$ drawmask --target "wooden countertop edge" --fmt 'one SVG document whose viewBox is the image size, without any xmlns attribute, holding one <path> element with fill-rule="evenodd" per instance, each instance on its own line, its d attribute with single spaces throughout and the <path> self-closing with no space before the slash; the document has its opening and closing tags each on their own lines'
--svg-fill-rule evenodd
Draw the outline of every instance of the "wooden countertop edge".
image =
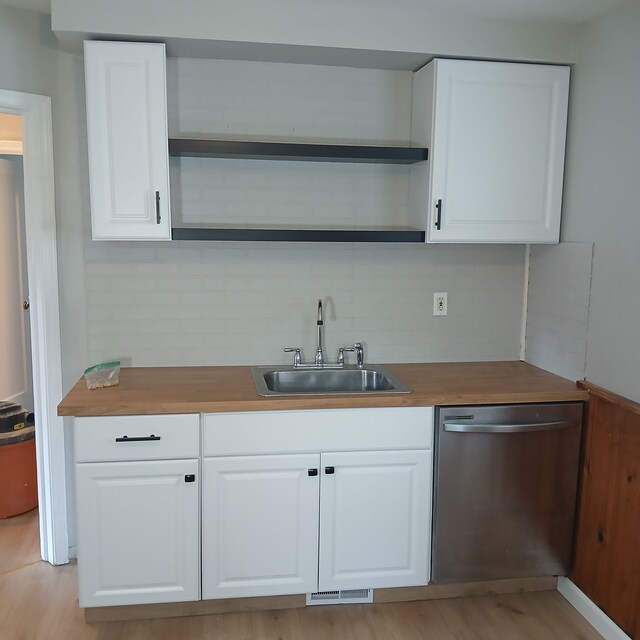
<svg viewBox="0 0 640 640">
<path fill-rule="evenodd" d="M 256 411 L 305 410 L 361 408 L 408 407 L 422 406 L 471 405 L 587 401 L 589 396 L 587 392 L 577 389 L 574 393 L 560 392 L 542 392 L 537 391 L 499 394 L 445 394 L 429 396 L 421 395 L 397 397 L 381 396 L 334 396 L 276 397 L 226 401 L 161 403 L 151 405 L 147 402 L 128 402 L 124 407 L 110 404 L 86 406 L 82 405 L 75 406 L 69 403 L 58 410 L 58 415 L 80 417 L 101 416 L 203 413 L 247 412 Z"/>
</svg>

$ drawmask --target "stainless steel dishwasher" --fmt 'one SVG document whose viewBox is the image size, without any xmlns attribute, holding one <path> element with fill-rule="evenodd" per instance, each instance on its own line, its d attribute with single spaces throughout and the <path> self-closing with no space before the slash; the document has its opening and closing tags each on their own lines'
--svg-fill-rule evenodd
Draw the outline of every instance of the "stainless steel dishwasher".
<svg viewBox="0 0 640 640">
<path fill-rule="evenodd" d="M 582 408 L 581 403 L 441 407 L 436 410 L 436 447 L 432 549 L 432 581 L 436 583 L 459 582 L 548 575 L 565 575 L 568 570 L 571 556 L 578 472 Z"/>
</svg>

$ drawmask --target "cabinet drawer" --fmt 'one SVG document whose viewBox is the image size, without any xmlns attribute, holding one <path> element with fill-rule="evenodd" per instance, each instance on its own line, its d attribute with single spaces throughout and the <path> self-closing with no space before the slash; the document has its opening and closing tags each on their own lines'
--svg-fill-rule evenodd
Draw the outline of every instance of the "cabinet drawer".
<svg viewBox="0 0 640 640">
<path fill-rule="evenodd" d="M 199 414 L 177 415 L 112 416 L 104 417 L 84 417 L 74 419 L 75 462 L 141 460 L 194 458 L 199 456 Z"/>
<path fill-rule="evenodd" d="M 285 453 L 299 453 L 342 450 L 431 449 L 433 434 L 433 407 L 395 407 L 394 408 L 336 409 L 205 414 L 203 418 L 203 456 Z"/>
</svg>

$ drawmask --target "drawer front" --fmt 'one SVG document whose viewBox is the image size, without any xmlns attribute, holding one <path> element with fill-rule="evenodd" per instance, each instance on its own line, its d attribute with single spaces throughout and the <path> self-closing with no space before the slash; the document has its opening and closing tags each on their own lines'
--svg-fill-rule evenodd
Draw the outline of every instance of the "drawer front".
<svg viewBox="0 0 640 640">
<path fill-rule="evenodd" d="M 199 430 L 200 414 L 178 415 L 110 416 L 75 418 L 74 423 L 75 462 L 121 461 L 136 460 L 182 459 L 199 457 L 200 445 Z"/>
<path fill-rule="evenodd" d="M 259 454 L 388 449 L 431 449 L 433 438 L 433 407 L 396 407 L 390 408 L 355 409 L 339 409 L 205 414 L 203 418 L 203 456 Z"/>
</svg>

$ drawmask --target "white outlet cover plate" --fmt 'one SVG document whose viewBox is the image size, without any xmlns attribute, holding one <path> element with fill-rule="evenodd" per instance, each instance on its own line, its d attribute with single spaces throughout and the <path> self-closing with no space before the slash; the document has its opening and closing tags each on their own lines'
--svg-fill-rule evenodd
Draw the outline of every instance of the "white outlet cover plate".
<svg viewBox="0 0 640 640">
<path fill-rule="evenodd" d="M 433 299 L 433 316 L 447 316 L 447 292 L 435 292 Z"/>
</svg>

